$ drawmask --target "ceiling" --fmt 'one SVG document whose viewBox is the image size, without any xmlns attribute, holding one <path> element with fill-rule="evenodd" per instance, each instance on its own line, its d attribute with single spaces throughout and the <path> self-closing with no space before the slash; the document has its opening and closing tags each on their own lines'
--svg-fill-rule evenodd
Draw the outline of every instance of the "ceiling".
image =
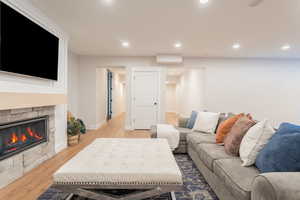
<svg viewBox="0 0 300 200">
<path fill-rule="evenodd" d="M 257 7 L 248 7 L 249 0 L 211 0 L 204 6 L 197 0 L 31 0 L 35 6 L 39 8 L 63 28 L 70 36 L 70 45 L 72 50 L 78 54 L 87 55 L 120 56 L 152 56 L 158 54 L 181 54 L 188 57 L 216 57 L 268 58 L 300 58 L 300 0 L 266 0 Z M 285 44 L 291 44 L 291 49 L 283 52 L 280 47 Z M 232 49 L 232 43 L 240 42 L 241 48 L 237 50 Z M 124 48 L 121 44 L 122 40 L 130 42 L 130 47 Z M 180 42 L 182 47 L 177 49 L 173 46 L 175 42 Z"/>
</svg>

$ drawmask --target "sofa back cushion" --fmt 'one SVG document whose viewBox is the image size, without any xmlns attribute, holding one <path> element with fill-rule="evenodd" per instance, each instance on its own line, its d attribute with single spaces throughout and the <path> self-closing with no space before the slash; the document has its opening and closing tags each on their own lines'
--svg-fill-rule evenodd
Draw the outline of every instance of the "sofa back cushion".
<svg viewBox="0 0 300 200">
<path fill-rule="evenodd" d="M 257 157 L 255 164 L 261 173 L 276 172 L 300 172 L 300 132 L 293 132 L 287 133 L 283 134 L 279 134 L 275 133 L 275 134 L 271 139 L 268 144 L 266 144 Z"/>
<path fill-rule="evenodd" d="M 204 112 L 199 111 L 197 117 L 195 124 L 193 128 L 193 130 L 202 132 L 207 133 L 214 133 L 219 119 L 220 113 Z"/>
<path fill-rule="evenodd" d="M 223 143 L 224 143 L 225 136 L 229 133 L 231 129 L 238 119 L 244 116 L 244 115 L 242 112 L 241 114 L 235 115 L 227 119 L 219 125 L 219 126 L 217 130 L 216 137 L 216 143 L 220 144 Z"/>
<path fill-rule="evenodd" d="M 254 121 L 247 116 L 242 116 L 244 117 L 239 118 L 233 126 L 232 128 L 225 138 L 224 143 L 226 153 L 230 154 L 228 155 L 238 156 L 241 142 L 244 136 L 251 127 L 255 125 L 255 121 Z"/>
<path fill-rule="evenodd" d="M 192 111 L 191 115 L 188 121 L 187 122 L 186 128 L 193 129 L 195 123 L 197 118 L 198 112 L 196 111 Z"/>
<path fill-rule="evenodd" d="M 259 122 L 248 130 L 248 131 L 242 140 L 240 147 L 239 154 L 240 152 L 240 157 L 243 163 L 242 166 L 250 166 L 254 164 L 257 156 L 259 153 L 268 142 L 275 132 L 269 121 L 270 120 L 265 119 L 265 120 Z"/>
</svg>

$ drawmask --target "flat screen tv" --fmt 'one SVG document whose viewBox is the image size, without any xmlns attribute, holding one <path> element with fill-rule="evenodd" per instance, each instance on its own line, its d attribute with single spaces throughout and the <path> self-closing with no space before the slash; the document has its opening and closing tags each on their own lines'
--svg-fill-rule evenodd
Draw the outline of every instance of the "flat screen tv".
<svg viewBox="0 0 300 200">
<path fill-rule="evenodd" d="M 2 71 L 32 76 L 46 79 L 57 80 L 58 78 L 58 62 L 59 40 L 56 36 L 46 30 L 26 17 L 7 5 L 0 2 L 0 53 L 0 71 Z"/>
</svg>

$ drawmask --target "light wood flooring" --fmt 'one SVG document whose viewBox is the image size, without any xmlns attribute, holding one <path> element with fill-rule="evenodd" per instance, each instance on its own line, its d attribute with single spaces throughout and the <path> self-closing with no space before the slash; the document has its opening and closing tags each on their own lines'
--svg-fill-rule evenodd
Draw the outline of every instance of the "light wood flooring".
<svg viewBox="0 0 300 200">
<path fill-rule="evenodd" d="M 80 144 L 72 147 L 69 147 L 56 155 L 52 158 L 43 163 L 36 168 L 27 173 L 21 178 L 12 183 L 4 188 L 0 190 L 0 200 L 34 200 L 38 198 L 43 192 L 49 188 L 52 183 L 52 174 L 58 169 L 66 162 L 94 140 L 94 139 L 99 138 L 149 138 L 150 136 L 149 131 L 124 131 L 124 115 L 119 115 L 121 116 L 116 117 L 110 121 L 105 125 L 99 129 L 94 131 L 89 131 L 86 134 L 82 135 Z M 177 125 L 177 116 L 173 113 L 166 113 L 167 123 Z"/>
</svg>

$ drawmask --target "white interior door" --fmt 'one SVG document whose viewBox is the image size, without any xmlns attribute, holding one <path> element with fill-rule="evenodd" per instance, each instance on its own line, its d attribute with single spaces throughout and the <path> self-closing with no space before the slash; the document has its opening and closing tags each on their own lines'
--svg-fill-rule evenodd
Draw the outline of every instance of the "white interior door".
<svg viewBox="0 0 300 200">
<path fill-rule="evenodd" d="M 133 125 L 134 129 L 150 129 L 150 126 L 158 123 L 158 111 L 159 105 L 158 107 L 159 101 L 159 72 L 155 71 L 135 71 L 133 75 Z"/>
</svg>

